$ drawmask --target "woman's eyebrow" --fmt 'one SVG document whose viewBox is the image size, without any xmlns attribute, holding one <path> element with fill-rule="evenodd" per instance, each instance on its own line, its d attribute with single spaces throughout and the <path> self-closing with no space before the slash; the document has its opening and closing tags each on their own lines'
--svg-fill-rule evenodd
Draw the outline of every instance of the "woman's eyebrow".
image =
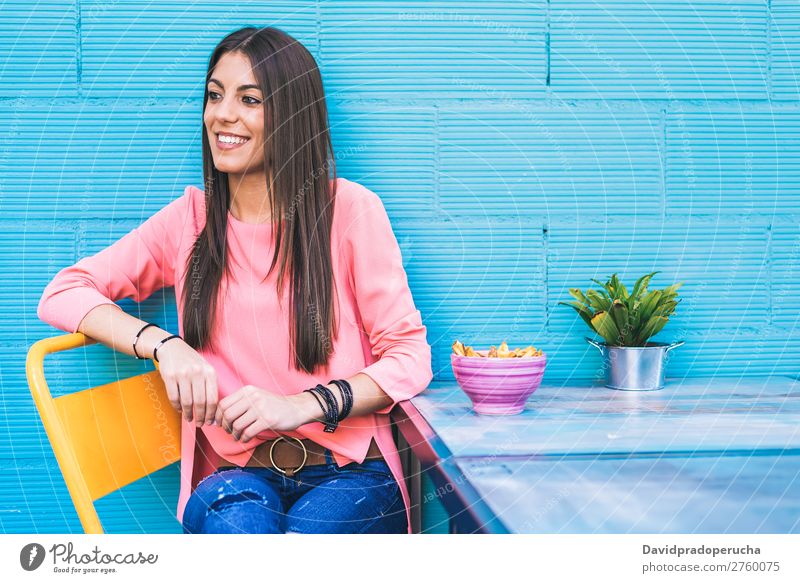
<svg viewBox="0 0 800 583">
<path fill-rule="evenodd" d="M 250 89 L 255 89 L 260 91 L 260 86 L 253 84 L 245 84 L 247 85 L 242 85 L 238 87 L 238 91 L 244 91 Z M 218 85 L 224 89 L 224 85 L 216 79 L 212 78 L 208 81 L 211 83 L 212 82 Z"/>
</svg>

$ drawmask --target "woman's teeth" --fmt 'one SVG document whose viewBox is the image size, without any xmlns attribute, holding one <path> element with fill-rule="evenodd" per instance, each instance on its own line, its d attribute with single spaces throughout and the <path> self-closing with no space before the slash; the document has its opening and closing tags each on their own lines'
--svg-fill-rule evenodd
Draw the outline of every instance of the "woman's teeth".
<svg viewBox="0 0 800 583">
<path fill-rule="evenodd" d="M 222 135 L 218 136 L 220 142 L 232 144 L 242 144 L 249 140 L 246 138 L 241 138 Z"/>
</svg>

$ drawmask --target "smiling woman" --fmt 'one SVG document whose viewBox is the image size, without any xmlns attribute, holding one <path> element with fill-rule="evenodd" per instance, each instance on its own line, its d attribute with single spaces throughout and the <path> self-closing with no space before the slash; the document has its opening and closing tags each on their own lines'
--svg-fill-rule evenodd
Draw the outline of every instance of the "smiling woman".
<svg viewBox="0 0 800 583">
<path fill-rule="evenodd" d="M 297 367 L 310 372 L 327 361 L 332 347 L 326 339 L 335 336 L 332 271 L 330 248 L 335 185 L 325 173 L 314 173 L 313 169 L 324 168 L 333 155 L 322 80 L 315 59 L 301 43 L 280 30 L 246 28 L 227 35 L 212 52 L 207 70 L 203 117 L 203 157 L 208 217 L 205 236 L 199 236 L 192 254 L 201 259 L 195 267 L 200 278 L 208 282 L 194 297 L 184 294 L 184 325 L 186 342 L 195 348 L 207 345 L 213 326 L 213 320 L 220 283 L 230 272 L 226 256 L 227 232 L 222 228 L 228 216 L 245 223 L 261 224 L 269 220 L 277 227 L 272 269 L 279 263 L 277 279 L 280 300 L 288 276 L 293 280 L 290 299 Z M 314 307 L 315 320 L 307 319 L 309 305 Z"/>
<path fill-rule="evenodd" d="M 210 78 L 206 89 L 207 95 L 204 114 L 204 122 L 216 169 L 229 175 L 231 191 L 237 195 L 232 202 L 237 209 L 244 198 L 252 204 L 253 194 L 258 194 L 259 190 L 248 188 L 249 184 L 260 189 L 266 180 L 261 180 L 265 169 L 264 150 L 264 122 L 265 116 L 262 92 L 254 77 L 249 58 L 241 52 L 230 52 L 223 55 L 213 70 L 215 77 Z M 261 202 L 265 197 L 258 195 L 255 202 Z M 240 217 L 244 213 L 236 212 Z"/>
<path fill-rule="evenodd" d="M 217 263 L 213 257 L 227 257 L 224 216 L 241 224 L 274 226 L 274 252 L 267 278 L 278 263 L 276 294 L 280 304 L 286 275 L 292 282 L 290 297 L 292 359 L 295 369 L 308 372 L 328 366 L 338 331 L 334 310 L 335 276 L 331 252 L 334 236 L 333 214 L 337 184 L 322 81 L 315 60 L 302 44 L 277 29 L 244 29 L 231 34 L 218 45 L 209 62 L 203 115 L 207 221 L 205 236 L 198 237 L 192 254 L 200 257 L 201 278 L 210 282 L 193 302 L 184 287 L 183 320 L 187 343 L 201 349 L 212 336 L 213 323 L 199 316 L 216 312 L 218 285 L 228 262 Z M 282 531 L 337 532 L 350 519 L 349 529 L 362 532 L 401 531 L 408 529 L 401 503 L 405 495 L 372 439 L 362 461 L 383 464 L 382 486 L 372 488 L 372 504 L 349 505 L 346 491 L 330 492 L 330 485 L 339 483 L 351 492 L 364 486 L 359 462 L 347 464 L 347 474 L 335 464 L 332 451 L 315 441 L 294 435 L 296 443 L 274 438 L 257 446 L 245 466 L 262 470 L 243 474 L 232 457 L 225 458 L 233 464 L 220 483 L 229 486 L 218 501 L 217 478 L 206 478 L 187 503 L 184 527 L 187 532 Z M 394 402 L 368 374 L 357 374 L 346 380 L 299 393 L 306 401 L 292 401 L 250 384 L 220 400 L 213 420 L 237 441 L 248 442 L 265 429 L 290 431 L 310 421 L 325 421 L 325 432 L 335 431 L 338 416 L 363 416 Z M 210 430 L 205 437 L 219 454 L 232 450 L 229 438 Z M 275 464 L 275 447 L 280 444 L 286 468 Z M 285 482 L 296 473 L 303 476 L 295 485 Z M 317 169 L 333 168 L 333 179 Z M 207 498 L 209 486 L 214 492 L 214 505 Z M 285 449 L 299 444 L 302 448 L 302 461 L 298 450 Z M 303 508 L 293 520 L 292 508 Z M 273 467 L 263 472 L 267 459 Z"/>
<path fill-rule="evenodd" d="M 79 331 L 117 350 L 156 361 L 171 404 L 183 413 L 181 437 L 181 486 L 177 515 L 186 532 L 275 532 L 390 533 L 409 532 L 409 497 L 387 413 L 398 402 L 424 391 L 432 377 L 430 344 L 410 292 L 399 246 L 380 198 L 365 187 L 336 175 L 322 80 L 314 58 L 302 44 L 277 28 L 244 28 L 225 37 L 211 54 L 205 81 L 202 148 L 205 190 L 191 186 L 178 198 L 112 246 L 61 271 L 45 290 L 38 311 L 40 318 L 64 330 Z M 175 335 L 120 311 L 113 302 L 126 296 L 142 302 L 159 288 L 175 285 L 180 335 Z"/>
</svg>

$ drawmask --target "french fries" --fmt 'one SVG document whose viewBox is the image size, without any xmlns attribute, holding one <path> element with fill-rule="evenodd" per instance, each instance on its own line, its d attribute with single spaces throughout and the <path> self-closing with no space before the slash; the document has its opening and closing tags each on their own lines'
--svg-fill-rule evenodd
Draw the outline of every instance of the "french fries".
<svg viewBox="0 0 800 583">
<path fill-rule="evenodd" d="M 542 349 L 536 349 L 532 344 L 525 348 L 518 348 L 510 350 L 505 340 L 500 344 L 499 348 L 492 345 L 486 355 L 479 353 L 470 346 L 466 346 L 457 339 L 452 346 L 453 353 L 462 356 L 487 358 L 511 358 L 534 357 L 540 357 L 544 355 Z"/>
</svg>

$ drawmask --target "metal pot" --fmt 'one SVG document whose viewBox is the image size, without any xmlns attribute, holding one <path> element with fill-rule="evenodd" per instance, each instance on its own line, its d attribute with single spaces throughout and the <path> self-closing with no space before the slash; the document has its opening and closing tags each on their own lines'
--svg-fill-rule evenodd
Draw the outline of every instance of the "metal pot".
<svg viewBox="0 0 800 583">
<path fill-rule="evenodd" d="M 684 344 L 684 341 L 669 343 L 650 342 L 644 347 L 626 347 L 608 346 L 604 343 L 599 343 L 585 336 L 586 341 L 600 350 L 606 373 L 606 387 L 619 390 L 639 391 L 656 390 L 664 387 L 664 369 L 665 357 L 668 352 Z"/>
</svg>

